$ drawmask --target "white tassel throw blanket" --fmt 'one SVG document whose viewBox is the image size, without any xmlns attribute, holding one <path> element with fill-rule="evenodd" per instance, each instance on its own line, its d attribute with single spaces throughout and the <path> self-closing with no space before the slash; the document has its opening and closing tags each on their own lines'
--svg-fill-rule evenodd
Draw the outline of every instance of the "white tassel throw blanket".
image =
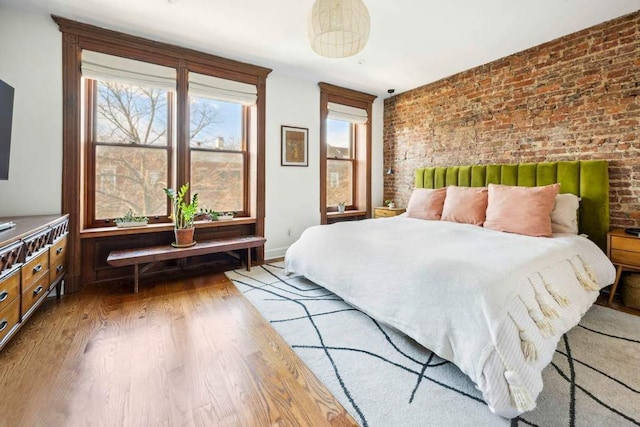
<svg viewBox="0 0 640 427">
<path fill-rule="evenodd" d="M 542 388 L 541 371 L 551 360 L 560 337 L 575 325 L 597 298 L 599 289 L 612 283 L 615 276 L 614 267 L 600 249 L 585 237 L 563 234 L 548 238 L 537 238 L 499 232 L 471 225 L 397 217 L 310 227 L 287 252 L 284 265 L 288 272 L 300 274 L 331 291 L 370 316 L 399 330 L 442 357 L 454 363 L 476 383 L 492 411 L 509 418 L 535 408 L 535 401 Z"/>
</svg>

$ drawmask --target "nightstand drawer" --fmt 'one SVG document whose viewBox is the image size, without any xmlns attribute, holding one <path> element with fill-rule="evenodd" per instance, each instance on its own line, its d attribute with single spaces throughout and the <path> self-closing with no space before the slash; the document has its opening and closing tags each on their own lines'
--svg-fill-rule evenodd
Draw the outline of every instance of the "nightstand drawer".
<svg viewBox="0 0 640 427">
<path fill-rule="evenodd" d="M 615 249 L 611 249 L 610 259 L 614 263 L 624 264 L 629 265 L 636 266 L 640 266 L 640 252 L 633 252 L 622 250 Z"/>
<path fill-rule="evenodd" d="M 640 252 L 640 239 L 631 237 L 630 238 L 617 236 L 611 236 L 611 248 L 616 250 L 620 250 L 632 252 Z"/>
<path fill-rule="evenodd" d="M 395 212 L 387 210 L 381 209 L 376 209 L 375 212 L 375 216 L 378 217 L 391 217 L 396 216 L 395 213 Z"/>
<path fill-rule="evenodd" d="M 392 217 L 400 215 L 405 212 L 405 209 L 400 208 L 396 208 L 376 207 L 378 208 L 374 208 L 374 218 L 377 218 Z"/>
</svg>

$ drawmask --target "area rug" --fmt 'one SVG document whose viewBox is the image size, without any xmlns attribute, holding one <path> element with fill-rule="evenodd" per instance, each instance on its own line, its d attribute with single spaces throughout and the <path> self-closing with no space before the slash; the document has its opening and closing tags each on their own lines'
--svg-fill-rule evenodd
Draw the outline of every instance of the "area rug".
<svg viewBox="0 0 640 427">
<path fill-rule="evenodd" d="M 579 325 L 562 337 L 552 363 L 543 372 L 544 388 L 537 401 L 537 409 L 512 420 L 508 420 L 491 413 L 474 384 L 455 365 L 440 358 L 402 334 L 381 324 L 346 303 L 335 295 L 300 276 L 285 276 L 281 262 L 254 268 L 250 273 L 240 269 L 226 274 L 280 334 L 305 363 L 362 426 L 504 426 L 613 426 L 640 425 L 640 317 L 597 306 L 591 308 Z"/>
</svg>

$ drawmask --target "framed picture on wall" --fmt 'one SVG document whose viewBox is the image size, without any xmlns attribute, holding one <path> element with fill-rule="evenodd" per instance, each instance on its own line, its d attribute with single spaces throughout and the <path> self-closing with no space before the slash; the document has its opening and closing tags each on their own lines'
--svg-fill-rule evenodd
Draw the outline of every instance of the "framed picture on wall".
<svg viewBox="0 0 640 427">
<path fill-rule="evenodd" d="M 281 166 L 308 166 L 308 128 L 303 128 L 283 125 L 281 128 Z"/>
</svg>

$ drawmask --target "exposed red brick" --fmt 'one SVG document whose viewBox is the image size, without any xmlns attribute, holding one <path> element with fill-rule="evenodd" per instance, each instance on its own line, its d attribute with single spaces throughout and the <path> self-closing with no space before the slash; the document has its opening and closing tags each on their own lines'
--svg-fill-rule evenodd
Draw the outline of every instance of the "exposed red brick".
<svg viewBox="0 0 640 427">
<path fill-rule="evenodd" d="M 594 159 L 609 160 L 610 180 L 611 225 L 615 227 L 640 226 L 640 11 L 616 19 L 549 42 L 387 99 L 384 111 L 384 170 L 392 167 L 396 173 L 384 177 L 384 199 L 394 199 L 398 205 L 406 205 L 413 188 L 414 172 L 418 167 Z"/>
</svg>

